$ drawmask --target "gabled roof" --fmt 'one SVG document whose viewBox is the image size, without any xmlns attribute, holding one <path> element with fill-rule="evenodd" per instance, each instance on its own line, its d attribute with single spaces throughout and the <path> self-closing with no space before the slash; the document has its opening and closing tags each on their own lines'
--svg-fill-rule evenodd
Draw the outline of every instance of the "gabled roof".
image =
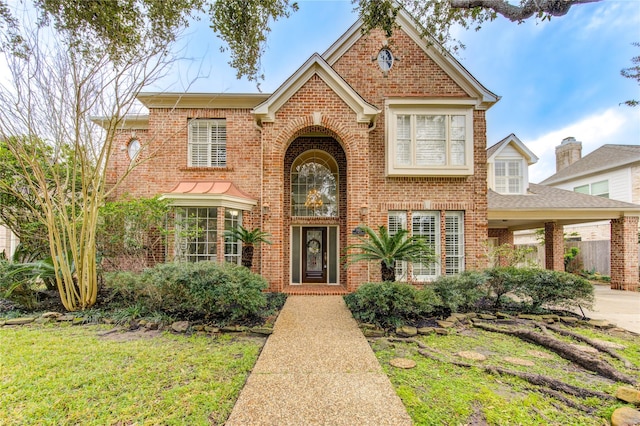
<svg viewBox="0 0 640 426">
<path fill-rule="evenodd" d="M 365 101 L 319 54 L 315 53 L 265 101 L 252 110 L 256 118 L 266 122 L 271 122 L 275 120 L 275 114 L 305 83 L 315 75 L 319 77 L 356 113 L 358 122 L 372 122 L 381 110 Z"/>
<path fill-rule="evenodd" d="M 628 145 L 606 144 L 587 155 L 581 159 L 559 171 L 553 175 L 541 182 L 541 184 L 550 185 L 557 184 L 593 174 L 609 171 L 640 161 L 640 145 Z"/>
<path fill-rule="evenodd" d="M 426 32 L 422 27 L 402 6 L 396 18 L 396 24 L 448 75 L 471 97 L 477 100 L 476 108 L 481 109 L 488 109 L 501 98 L 490 91 L 485 87 L 449 53 L 431 36 L 423 36 Z M 363 22 L 360 18 L 322 55 L 329 65 L 333 66 L 344 54 L 350 48 L 363 36 L 361 29 Z"/>
<path fill-rule="evenodd" d="M 505 147 L 512 145 L 527 161 L 528 165 L 534 164 L 538 161 L 538 157 L 531 151 L 528 148 L 516 135 L 512 133 L 508 136 L 499 142 L 495 144 L 487 149 L 487 162 L 493 162 L 497 156 L 498 157 Z"/>
</svg>

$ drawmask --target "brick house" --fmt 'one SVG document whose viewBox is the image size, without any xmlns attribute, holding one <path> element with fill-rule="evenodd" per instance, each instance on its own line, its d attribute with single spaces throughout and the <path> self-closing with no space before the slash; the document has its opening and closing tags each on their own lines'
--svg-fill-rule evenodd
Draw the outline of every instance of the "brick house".
<svg viewBox="0 0 640 426">
<path fill-rule="evenodd" d="M 145 197 L 161 194 L 175 205 L 175 227 L 180 229 L 163 249 L 164 259 L 239 261 L 240 244 L 225 238 L 224 230 L 241 223 L 248 230 L 257 227 L 271 234 L 272 245 L 261 245 L 253 268 L 269 281 L 270 290 L 299 294 L 342 294 L 353 291 L 362 283 L 380 279 L 378 265 L 354 264 L 347 268 L 342 257 L 345 247 L 355 242 L 359 225 L 388 226 L 392 232 L 402 227 L 433 242 L 441 261 L 436 265 L 398 265 L 399 271 L 406 281 L 419 282 L 487 265 L 483 247 L 487 239 L 486 110 L 500 99 L 477 81 L 461 64 L 423 35 L 410 16 L 401 11 L 398 17 L 399 27 L 389 39 L 380 30 L 363 35 L 358 21 L 323 54 L 314 54 L 272 94 L 139 93 L 138 99 L 148 108 L 148 115 L 127 117 L 119 129 L 117 144 L 121 147 L 112 157 L 107 181 L 112 184 L 125 176 L 117 194 Z M 196 223 L 201 232 L 188 234 Z"/>
</svg>

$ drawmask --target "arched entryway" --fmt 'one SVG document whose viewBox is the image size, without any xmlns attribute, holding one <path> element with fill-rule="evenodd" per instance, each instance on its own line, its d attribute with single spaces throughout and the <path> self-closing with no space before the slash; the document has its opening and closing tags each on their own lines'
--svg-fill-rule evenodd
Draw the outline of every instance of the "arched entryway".
<svg viewBox="0 0 640 426">
<path fill-rule="evenodd" d="M 340 144 L 335 138 L 327 136 L 299 136 L 291 143 L 286 152 L 283 169 L 284 175 L 283 237 L 284 252 L 288 254 L 285 260 L 285 283 L 293 289 L 332 286 L 327 288 L 346 289 L 346 275 L 344 265 L 340 255 L 342 249 L 346 246 L 347 210 L 347 164 L 345 152 Z"/>
</svg>

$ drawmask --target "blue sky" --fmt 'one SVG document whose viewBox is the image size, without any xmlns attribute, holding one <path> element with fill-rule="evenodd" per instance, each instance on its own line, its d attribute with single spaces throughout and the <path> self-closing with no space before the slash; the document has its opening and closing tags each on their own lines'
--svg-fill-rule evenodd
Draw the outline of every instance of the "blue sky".
<svg viewBox="0 0 640 426">
<path fill-rule="evenodd" d="M 574 6 L 566 16 L 543 22 L 531 20 L 519 26 L 502 18 L 484 25 L 480 31 L 457 31 L 458 36 L 467 47 L 456 57 L 482 84 L 503 98 L 487 112 L 488 144 L 493 144 L 513 132 L 541 159 L 530 170 L 530 180 L 537 183 L 555 172 L 554 148 L 565 137 L 572 136 L 583 143 L 583 156 L 606 143 L 640 144 L 640 107 L 630 108 L 619 103 L 631 98 L 640 99 L 640 88 L 636 82 L 620 76 L 620 69 L 631 66 L 631 58 L 640 54 L 640 49 L 630 43 L 640 42 L 640 0 L 611 0 L 597 3 Z M 358 19 L 349 0 L 297 0 L 301 9 L 289 18 L 273 24 L 262 63 L 265 79 L 261 84 L 262 91 L 269 93 L 276 89 L 315 52 L 322 53 Z M 228 66 L 228 54 L 220 51 L 221 43 L 209 28 L 206 18 L 190 27 L 183 40 L 180 54 L 183 58 L 166 77 L 148 90 L 173 91 L 245 93 L 257 91 L 255 83 L 236 79 L 234 70 Z"/>
</svg>

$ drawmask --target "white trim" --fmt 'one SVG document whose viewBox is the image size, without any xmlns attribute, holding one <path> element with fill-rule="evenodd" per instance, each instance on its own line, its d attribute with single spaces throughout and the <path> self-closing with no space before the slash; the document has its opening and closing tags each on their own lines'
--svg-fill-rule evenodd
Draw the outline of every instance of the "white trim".
<svg viewBox="0 0 640 426">
<path fill-rule="evenodd" d="M 269 98 L 270 94 L 258 93 L 260 94 L 240 93 L 231 94 L 227 93 L 188 93 L 156 92 L 141 92 L 136 97 L 144 106 L 150 109 L 155 108 L 252 108 Z"/>
<path fill-rule="evenodd" d="M 177 207 L 222 207 L 246 211 L 250 211 L 253 207 L 257 205 L 257 201 L 228 195 L 210 194 L 177 194 L 169 193 L 161 195 L 160 199 L 166 199 L 173 200 L 171 205 Z"/>
<path fill-rule="evenodd" d="M 512 134 L 499 143 L 502 143 L 497 150 L 486 160 L 489 162 L 493 162 L 508 145 L 513 145 L 516 150 L 524 157 L 528 165 L 532 165 L 536 163 L 539 159 L 516 135 Z"/>
<path fill-rule="evenodd" d="M 381 111 L 367 102 L 350 86 L 344 80 L 336 71 L 331 68 L 321 56 L 315 53 L 264 102 L 254 108 L 253 113 L 257 120 L 263 122 L 274 122 L 276 113 L 293 95 L 299 91 L 308 80 L 317 75 L 356 113 L 358 123 L 371 123 Z"/>
</svg>

